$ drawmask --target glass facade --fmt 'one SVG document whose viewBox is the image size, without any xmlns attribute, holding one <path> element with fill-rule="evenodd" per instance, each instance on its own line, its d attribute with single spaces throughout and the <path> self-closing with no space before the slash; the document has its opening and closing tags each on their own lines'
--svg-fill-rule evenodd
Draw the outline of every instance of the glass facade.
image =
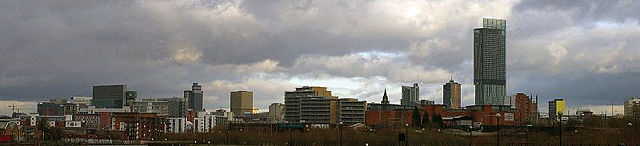
<svg viewBox="0 0 640 146">
<path fill-rule="evenodd" d="M 485 18 L 483 21 L 483 28 L 474 29 L 474 83 L 476 92 L 475 93 L 475 105 L 503 105 L 506 94 L 506 21 L 499 19 L 491 19 Z"/>
</svg>

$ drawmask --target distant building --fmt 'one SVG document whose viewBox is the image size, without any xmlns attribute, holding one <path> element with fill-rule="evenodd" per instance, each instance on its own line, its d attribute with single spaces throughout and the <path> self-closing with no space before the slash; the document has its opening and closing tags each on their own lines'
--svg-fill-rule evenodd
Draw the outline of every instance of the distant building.
<svg viewBox="0 0 640 146">
<path fill-rule="evenodd" d="M 234 92 L 230 92 L 230 109 L 234 114 L 235 115 L 249 114 L 253 113 L 253 92 L 249 91 L 236 91 Z"/>
<path fill-rule="evenodd" d="M 40 103 L 37 105 L 37 109 L 38 115 L 43 116 L 59 116 L 70 115 L 74 114 L 78 111 L 78 107 L 74 104 L 70 103 L 67 103 L 66 100 L 62 99 L 53 99 L 49 102 L 44 102 Z"/>
<path fill-rule="evenodd" d="M 297 87 L 295 91 L 289 91 L 285 92 L 285 121 L 296 123 L 328 124 L 335 124 L 337 120 L 336 114 L 336 110 L 337 102 L 338 97 L 332 96 L 330 91 L 328 91 L 326 87 L 316 87 L 304 86 L 298 89 Z"/>
<path fill-rule="evenodd" d="M 126 96 L 127 86 L 125 85 L 102 85 L 100 86 L 93 86 L 93 96 L 92 103 L 91 105 L 95 106 L 97 108 L 122 108 L 125 104 L 126 106 Z"/>
<path fill-rule="evenodd" d="M 418 83 L 414 83 L 412 87 L 410 86 L 402 86 L 402 92 L 401 105 L 405 105 L 414 106 L 418 104 L 420 102 L 419 91 Z"/>
<path fill-rule="evenodd" d="M 553 101 L 549 101 L 549 118 L 553 120 L 561 120 L 557 118 L 562 115 L 566 115 L 565 112 L 565 103 L 563 99 L 554 99 Z"/>
<path fill-rule="evenodd" d="M 70 103 L 77 105 L 79 107 L 83 107 L 90 106 L 91 104 L 91 102 L 93 98 L 91 97 L 74 96 L 73 95 L 70 99 Z"/>
<path fill-rule="evenodd" d="M 445 107 L 446 108 L 455 109 L 459 109 L 461 106 L 461 84 L 460 84 L 456 82 L 455 83 L 453 79 L 443 85 L 443 104 Z"/>
<path fill-rule="evenodd" d="M 122 132 L 127 136 L 127 139 L 138 139 L 151 140 L 151 138 L 158 137 L 164 132 L 166 126 L 162 122 L 166 121 L 166 117 L 162 116 L 159 116 L 155 113 L 111 113 L 111 130 Z"/>
<path fill-rule="evenodd" d="M 501 19 L 495 19 L 483 18 L 483 28 L 478 28 L 474 29 L 474 74 L 475 96 L 475 105 L 503 105 L 504 99 L 506 96 L 506 52 L 505 54 L 506 46 L 506 21 Z"/>
<path fill-rule="evenodd" d="M 168 133 L 183 133 L 187 131 L 187 118 L 167 118 L 166 130 L 164 130 Z"/>
<path fill-rule="evenodd" d="M 131 103 L 133 112 L 144 113 L 155 113 L 161 116 L 165 116 L 169 114 L 168 108 L 169 106 L 167 101 L 158 99 L 143 99 L 139 101 L 135 101 Z"/>
<path fill-rule="evenodd" d="M 182 98 L 175 97 L 171 98 L 163 98 L 157 99 L 161 101 L 166 101 L 168 106 L 168 117 L 173 118 L 183 118 L 187 116 L 188 112 L 188 105 L 187 100 L 186 98 Z"/>
<path fill-rule="evenodd" d="M 537 100 L 535 101 L 530 97 L 523 93 L 516 93 L 518 94 L 514 95 L 515 99 L 515 108 L 516 110 L 515 115 L 515 119 L 517 124 L 520 125 L 532 124 L 537 123 L 539 115 L 538 113 L 537 104 Z"/>
<path fill-rule="evenodd" d="M 365 112 L 367 109 L 367 105 L 366 101 L 360 101 L 354 98 L 341 98 L 343 99 L 339 99 L 339 121 L 343 122 L 345 124 L 349 125 L 359 123 L 364 124 L 365 120 Z"/>
<path fill-rule="evenodd" d="M 388 101 L 387 93 L 386 92 L 386 88 L 385 91 L 382 98 L 383 98 L 382 103 L 368 103 L 367 106 L 367 110 L 371 110 L 375 111 L 380 110 L 398 110 L 413 109 L 415 106 L 402 105 L 398 104 L 390 104 Z"/>
<path fill-rule="evenodd" d="M 284 120 L 284 104 L 280 103 L 272 103 L 269 107 L 269 113 L 268 120 L 272 122 L 279 122 Z"/>
<path fill-rule="evenodd" d="M 634 97 L 624 102 L 624 115 L 625 117 L 629 117 L 638 120 L 640 120 L 640 97 Z"/>
<path fill-rule="evenodd" d="M 189 109 L 192 109 L 196 111 L 202 111 L 203 109 L 203 95 L 202 86 L 197 83 L 193 83 L 192 88 L 192 90 L 185 90 L 184 93 L 184 97 L 188 99 L 188 103 Z"/>
<path fill-rule="evenodd" d="M 73 121 L 79 121 L 82 123 L 82 127 L 88 129 L 98 129 L 100 125 L 100 118 L 99 114 L 77 114 L 73 115 Z"/>
<path fill-rule="evenodd" d="M 79 108 L 78 113 L 81 114 L 90 114 L 107 113 L 124 112 L 131 112 L 131 108 L 128 106 L 127 106 L 120 108 L 97 108 L 94 106 L 86 106 L 88 107 L 83 107 Z"/>
<path fill-rule="evenodd" d="M 204 133 L 208 132 L 214 128 L 216 124 L 215 115 L 211 114 L 208 113 L 204 111 L 199 111 L 201 112 L 197 112 L 197 114 L 195 118 L 194 117 L 193 127 L 193 131 L 196 132 L 200 133 Z"/>
</svg>

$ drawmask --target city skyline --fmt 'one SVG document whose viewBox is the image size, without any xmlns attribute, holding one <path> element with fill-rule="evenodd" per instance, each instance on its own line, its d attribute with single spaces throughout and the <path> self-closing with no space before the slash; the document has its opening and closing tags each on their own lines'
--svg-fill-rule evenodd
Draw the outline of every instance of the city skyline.
<svg viewBox="0 0 640 146">
<path fill-rule="evenodd" d="M 0 19 L 10 23 L 0 23 L 0 29 L 5 35 L 0 40 L 0 101 L 43 102 L 51 98 L 68 98 L 75 95 L 91 96 L 91 87 L 97 85 L 126 84 L 128 89 L 137 91 L 138 98 L 179 97 L 196 81 L 203 86 L 203 109 L 229 108 L 229 91 L 247 90 L 255 92 L 254 106 L 265 109 L 273 102 L 283 103 L 284 92 L 299 86 L 323 86 L 339 97 L 347 97 L 379 103 L 386 87 L 391 103 L 400 103 L 401 86 L 420 82 L 420 98 L 442 103 L 442 84 L 447 82 L 452 73 L 462 86 L 462 106 L 474 104 L 473 69 L 473 29 L 482 27 L 482 17 L 507 19 L 507 96 L 520 92 L 540 95 L 540 102 L 563 97 L 569 107 L 578 106 L 620 104 L 629 97 L 640 96 L 640 49 L 637 41 L 640 28 L 638 17 L 640 6 L 619 1 L 611 2 L 576 2 L 498 1 L 486 4 L 480 1 L 460 2 L 347 2 L 343 3 L 316 1 L 312 2 L 201 1 L 187 2 L 136 1 L 106 2 L 54 2 L 4 1 L 0 6 Z M 3 113 L 10 109 L 3 104 L 0 108 Z M 543 111 L 547 103 L 541 102 L 539 111 Z M 368 11 L 352 11 L 360 8 Z"/>
</svg>

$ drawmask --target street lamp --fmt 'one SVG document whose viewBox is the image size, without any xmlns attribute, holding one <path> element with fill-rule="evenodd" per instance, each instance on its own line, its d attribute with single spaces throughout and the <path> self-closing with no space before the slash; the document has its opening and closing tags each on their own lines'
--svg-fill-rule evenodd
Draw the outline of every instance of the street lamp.
<svg viewBox="0 0 640 146">
<path fill-rule="evenodd" d="M 627 125 L 629 126 L 629 130 L 633 131 L 631 137 L 632 137 L 631 139 L 632 141 L 635 137 L 635 133 L 636 133 L 632 126 L 634 125 L 630 122 L 629 121 Z"/>
<path fill-rule="evenodd" d="M 500 113 L 496 113 L 495 117 L 496 116 L 497 133 L 496 137 L 497 141 L 497 145 L 499 146 L 500 144 L 500 132 L 499 134 L 500 130 L 500 124 L 499 119 L 501 116 L 501 114 Z"/>
<path fill-rule="evenodd" d="M 405 146 L 408 146 L 409 142 L 409 137 L 408 133 L 409 135 L 408 130 L 409 124 L 405 124 L 404 127 L 405 125 L 405 138 L 406 136 L 405 142 L 406 140 Z"/>
<path fill-rule="evenodd" d="M 473 127 L 471 124 L 469 127 L 469 145 L 472 145 L 472 141 L 473 137 L 472 136 Z"/>
<path fill-rule="evenodd" d="M 340 140 L 339 144 L 340 142 L 340 146 L 342 146 L 342 125 L 344 124 L 341 120 L 339 123 L 340 138 L 339 140 Z"/>
</svg>

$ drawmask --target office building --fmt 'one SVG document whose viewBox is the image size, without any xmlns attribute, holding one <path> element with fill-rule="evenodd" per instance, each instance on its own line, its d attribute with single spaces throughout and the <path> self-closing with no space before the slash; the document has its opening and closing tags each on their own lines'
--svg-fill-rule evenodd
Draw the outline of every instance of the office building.
<svg viewBox="0 0 640 146">
<path fill-rule="evenodd" d="M 273 122 L 280 122 L 284 120 L 284 104 L 280 103 L 272 103 L 269 107 L 269 112 L 268 121 Z"/>
<path fill-rule="evenodd" d="M 233 92 L 230 92 L 230 110 L 236 115 L 250 114 L 253 113 L 253 92 L 249 91 L 237 91 Z"/>
<path fill-rule="evenodd" d="M 92 105 L 96 107 L 97 108 L 122 108 L 125 104 L 126 106 L 126 96 L 127 86 L 125 85 L 103 85 L 99 86 L 93 86 L 93 94 Z"/>
<path fill-rule="evenodd" d="M 640 97 L 634 97 L 624 102 L 624 116 L 627 117 L 637 120 L 640 120 Z"/>
<path fill-rule="evenodd" d="M 461 106 L 461 84 L 457 83 L 452 78 L 449 82 L 444 84 L 443 87 L 443 104 L 445 108 L 452 109 L 459 109 Z"/>
<path fill-rule="evenodd" d="M 562 100 L 564 99 L 555 99 L 551 101 L 549 101 L 549 118 L 553 120 L 560 120 L 558 117 L 562 115 L 566 115 L 565 110 L 565 102 Z"/>
<path fill-rule="evenodd" d="M 168 110 L 168 106 L 169 106 L 167 101 L 156 99 L 143 99 L 139 101 L 135 101 L 131 103 L 132 109 L 133 112 L 144 113 L 155 113 L 159 115 L 160 116 L 167 116 L 169 111 Z"/>
<path fill-rule="evenodd" d="M 175 97 L 171 98 L 161 98 L 157 100 L 166 101 L 167 103 L 168 107 L 168 117 L 171 118 L 183 118 L 187 116 L 188 112 L 188 105 L 187 100 L 186 98 L 182 98 Z"/>
<path fill-rule="evenodd" d="M 418 83 L 414 83 L 412 87 L 410 86 L 402 86 L 402 92 L 401 105 L 414 106 L 420 103 L 419 90 Z"/>
<path fill-rule="evenodd" d="M 188 99 L 188 103 L 189 109 L 191 109 L 197 111 L 202 111 L 203 109 L 203 95 L 202 86 L 197 83 L 193 83 L 192 88 L 191 90 L 185 90 L 184 93 L 184 97 Z"/>
<path fill-rule="evenodd" d="M 360 101 L 354 98 L 341 98 L 343 99 L 339 99 L 339 122 L 343 122 L 345 124 L 349 125 L 359 123 L 364 124 L 365 120 L 365 112 L 367 109 L 367 105 L 366 101 Z"/>
<path fill-rule="evenodd" d="M 475 105 L 503 105 L 506 92 L 506 61 L 505 57 L 506 43 L 506 20 L 483 18 L 483 28 L 478 28 L 474 29 L 474 74 L 475 96 Z"/>
<path fill-rule="evenodd" d="M 299 123 L 330 124 L 330 123 L 335 124 L 337 120 L 336 115 L 337 97 L 331 95 L 331 91 L 328 91 L 326 87 L 318 87 L 302 86 L 304 87 L 298 88 L 294 91 L 289 91 L 285 92 L 285 121 L 295 123 Z"/>
</svg>

